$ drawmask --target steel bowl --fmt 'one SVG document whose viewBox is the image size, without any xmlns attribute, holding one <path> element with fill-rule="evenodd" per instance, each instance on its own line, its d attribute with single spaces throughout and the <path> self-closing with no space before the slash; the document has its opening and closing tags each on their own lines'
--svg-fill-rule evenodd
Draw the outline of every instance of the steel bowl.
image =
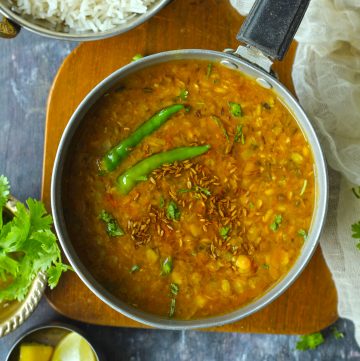
<svg viewBox="0 0 360 361">
<path fill-rule="evenodd" d="M 326 214 L 328 193 L 328 180 L 325 162 L 321 148 L 313 127 L 300 105 L 290 93 L 276 78 L 265 71 L 234 54 L 199 49 L 171 51 L 152 55 L 130 64 L 114 72 L 94 88 L 81 103 L 70 120 L 62 136 L 57 153 L 52 177 L 51 192 L 51 201 L 55 227 L 62 246 L 68 259 L 79 276 L 91 291 L 112 308 L 130 318 L 151 326 L 170 329 L 182 329 L 201 328 L 217 326 L 236 321 L 257 311 L 271 302 L 284 292 L 300 274 L 310 259 L 317 245 Z M 144 312 L 129 305 L 117 298 L 104 288 L 92 275 L 89 269 L 85 267 L 81 260 L 81 256 L 75 250 L 67 230 L 62 201 L 62 185 L 64 178 L 64 165 L 72 159 L 71 146 L 76 140 L 77 131 L 81 129 L 84 116 L 101 97 L 115 88 L 119 81 L 131 74 L 156 64 L 180 59 L 185 60 L 194 59 L 223 64 L 223 65 L 242 72 L 255 79 L 261 85 L 268 88 L 272 88 L 284 104 L 293 114 L 309 143 L 313 152 L 316 183 L 316 196 L 314 213 L 309 234 L 303 246 L 301 253 L 293 266 L 287 274 L 261 297 L 233 312 L 217 316 L 187 321 L 171 319 Z"/>
<path fill-rule="evenodd" d="M 19 361 L 19 355 L 20 345 L 23 343 L 34 343 L 48 345 L 55 347 L 66 335 L 72 332 L 75 332 L 79 334 L 87 341 L 91 348 L 96 358 L 96 361 L 101 361 L 100 357 L 92 345 L 83 334 L 82 332 L 75 328 L 71 326 L 60 324 L 56 324 L 52 325 L 48 325 L 35 328 L 28 331 L 19 338 L 13 346 L 9 352 L 5 361 Z"/>
<path fill-rule="evenodd" d="M 10 38 L 16 36 L 20 29 L 22 27 L 30 31 L 50 38 L 73 41 L 89 41 L 102 39 L 115 36 L 128 31 L 136 27 L 149 19 L 164 7 L 171 0 L 157 0 L 154 4 L 150 5 L 148 11 L 143 14 L 139 14 L 133 17 L 122 24 L 110 30 L 101 32 L 78 32 L 70 31 L 63 26 L 55 26 L 46 20 L 36 19 L 29 15 L 25 15 L 21 14 L 17 11 L 13 0 L 0 0 L 0 19 L 2 14 L 4 18 L 3 22 L 0 22 L 0 37 Z"/>
<path fill-rule="evenodd" d="M 46 275 L 41 271 L 34 280 L 27 295 L 23 301 L 17 301 L 3 302 L 0 306 L 0 338 L 15 330 L 30 316 L 37 306 L 44 292 L 47 282 Z M 13 197 L 10 197 L 4 208 L 6 213 L 11 217 L 13 216 L 16 210 L 16 204 L 17 200 Z"/>
</svg>

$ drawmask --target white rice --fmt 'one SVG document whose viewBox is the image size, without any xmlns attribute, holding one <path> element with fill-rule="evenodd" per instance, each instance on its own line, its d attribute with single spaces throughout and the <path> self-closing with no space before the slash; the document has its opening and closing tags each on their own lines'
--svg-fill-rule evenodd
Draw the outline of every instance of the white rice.
<svg viewBox="0 0 360 361">
<path fill-rule="evenodd" d="M 55 26 L 60 25 L 64 25 L 73 31 L 78 32 L 86 32 L 90 31 L 97 32 L 110 30 L 123 23 L 138 14 L 142 14 L 146 12 L 149 6 L 157 0 L 16 0 L 16 9 L 22 13 L 29 15 L 36 19 L 45 19 Z"/>
</svg>

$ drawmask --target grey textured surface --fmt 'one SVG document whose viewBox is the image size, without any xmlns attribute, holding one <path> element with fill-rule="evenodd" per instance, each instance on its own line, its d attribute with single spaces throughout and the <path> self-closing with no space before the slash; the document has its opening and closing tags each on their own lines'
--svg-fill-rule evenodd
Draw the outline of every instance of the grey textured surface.
<svg viewBox="0 0 360 361">
<path fill-rule="evenodd" d="M 39 307 L 26 323 L 18 330 L 0 340 L 0 361 L 4 360 L 11 346 L 20 335 L 33 326 L 55 322 L 70 323 L 83 330 L 99 351 L 103 353 L 105 360 L 110 361 L 126 360 L 130 361 L 201 360 L 207 361 L 236 360 L 242 361 L 323 360 L 329 361 L 348 360 L 360 360 L 360 347 L 355 343 L 353 324 L 346 320 L 339 320 L 336 324 L 337 328 L 345 333 L 345 339 L 335 340 L 329 328 L 323 332 L 326 342 L 315 350 L 303 352 L 295 350 L 297 336 L 221 333 L 209 333 L 194 331 L 181 332 L 177 331 L 145 330 L 91 326 L 65 319 L 50 308 L 44 298 Z M 75 46 L 75 44 L 44 39 L 23 30 L 18 38 L 8 41 L 0 40 L 0 174 L 6 174 L 11 181 L 13 194 L 23 201 L 29 196 L 40 197 L 43 154 L 43 142 L 46 104 L 49 88 L 60 64 Z"/>
</svg>

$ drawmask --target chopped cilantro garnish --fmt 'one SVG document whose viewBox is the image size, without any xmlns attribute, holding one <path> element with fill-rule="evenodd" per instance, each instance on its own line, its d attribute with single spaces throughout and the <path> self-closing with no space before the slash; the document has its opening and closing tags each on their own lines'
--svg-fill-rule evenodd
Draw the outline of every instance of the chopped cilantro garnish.
<svg viewBox="0 0 360 361">
<path fill-rule="evenodd" d="M 227 239 L 230 231 L 230 226 L 224 226 L 220 228 L 219 231 L 220 236 L 225 240 Z"/>
<path fill-rule="evenodd" d="M 23 300 L 37 274 L 41 271 L 47 272 L 49 288 L 54 288 L 57 284 L 62 272 L 72 268 L 61 263 L 61 253 L 57 243 L 57 238 L 51 229 L 52 225 L 52 217 L 48 215 L 43 204 L 43 203 L 30 198 L 26 202 L 27 207 L 19 201 L 16 205 L 16 211 L 12 219 L 4 224 L 1 221 L 0 228 L 0 242 L 1 246 L 0 259 L 0 278 L 6 286 L 1 288 L 0 293 L 0 301 Z M 9 196 L 10 189 L 8 180 L 4 176 L 0 176 L 0 214 L 4 212 L 4 207 Z"/>
<path fill-rule="evenodd" d="M 129 272 L 132 273 L 134 273 L 140 270 L 141 267 L 138 265 L 133 265 L 130 270 Z"/>
<path fill-rule="evenodd" d="M 243 133 L 242 126 L 243 125 L 237 125 L 236 129 L 235 138 L 234 136 L 234 141 L 237 143 L 245 144 L 245 137 Z"/>
<path fill-rule="evenodd" d="M 180 91 L 179 98 L 184 101 L 188 98 L 189 93 L 188 90 L 184 89 L 183 89 Z"/>
<path fill-rule="evenodd" d="M 270 229 L 274 231 L 277 231 L 278 230 L 280 225 L 282 221 L 282 216 L 280 215 L 275 215 L 273 223 L 270 225 Z"/>
<path fill-rule="evenodd" d="M 198 186 L 195 187 L 195 188 L 197 192 L 199 192 L 205 194 L 206 196 L 210 196 L 211 194 L 211 192 L 206 188 Z"/>
<path fill-rule="evenodd" d="M 339 331 L 336 327 L 332 327 L 332 334 L 334 337 L 334 338 L 338 340 L 344 338 L 344 336 L 343 332 Z"/>
<path fill-rule="evenodd" d="M 181 213 L 177 205 L 174 201 L 171 200 L 167 206 L 166 215 L 169 220 L 179 220 L 180 218 Z"/>
<path fill-rule="evenodd" d="M 170 304 L 169 317 L 172 318 L 175 312 L 176 302 L 176 298 L 179 292 L 179 288 L 178 284 L 174 283 L 171 283 L 170 286 L 170 291 L 172 299 L 171 300 Z"/>
<path fill-rule="evenodd" d="M 178 193 L 182 193 L 193 192 L 202 193 L 206 195 L 206 196 L 210 196 L 211 194 L 210 190 L 207 188 L 202 187 L 198 186 L 196 186 L 194 187 L 189 189 L 183 188 L 185 189 L 180 189 L 179 188 Z"/>
<path fill-rule="evenodd" d="M 231 115 L 235 117 L 241 117 L 243 115 L 241 105 L 238 103 L 234 102 L 230 102 L 228 103 L 229 107 L 229 110 Z"/>
<path fill-rule="evenodd" d="M 249 202 L 249 209 L 254 209 L 255 207 L 255 206 L 253 202 Z"/>
<path fill-rule="evenodd" d="M 304 238 L 305 241 L 307 238 L 307 233 L 304 229 L 300 229 L 298 232 L 298 235 Z"/>
<path fill-rule="evenodd" d="M 222 131 L 224 135 L 228 142 L 229 140 L 230 142 L 230 139 L 228 134 L 224 126 L 219 117 L 212 115 L 211 118 L 217 125 Z"/>
<path fill-rule="evenodd" d="M 133 62 L 138 60 L 144 57 L 142 54 L 137 54 L 133 56 L 132 61 Z"/>
<path fill-rule="evenodd" d="M 301 190 L 300 192 L 300 196 L 302 196 L 304 194 L 307 187 L 307 183 L 308 183 L 306 179 L 305 179 Z"/>
<path fill-rule="evenodd" d="M 178 284 L 174 283 L 171 283 L 170 286 L 170 291 L 173 296 L 177 296 L 179 292 L 179 288 Z"/>
<path fill-rule="evenodd" d="M 360 186 L 356 187 L 357 188 L 353 187 L 352 190 L 352 191 L 356 198 L 360 199 Z"/>
<path fill-rule="evenodd" d="M 314 349 L 324 342 L 324 338 L 320 332 L 316 333 L 300 336 L 300 340 L 297 342 L 296 347 L 297 350 L 306 351 L 304 350 Z"/>
<path fill-rule="evenodd" d="M 122 236 L 126 233 L 123 230 L 119 225 L 117 221 L 111 214 L 104 210 L 102 210 L 99 216 L 99 217 L 106 225 L 106 230 L 109 236 L 113 237 Z"/>
<path fill-rule="evenodd" d="M 173 261 L 171 256 L 169 256 L 164 259 L 161 264 L 161 274 L 164 275 L 168 275 L 172 272 L 173 266 Z"/>
<path fill-rule="evenodd" d="M 355 239 L 360 239 L 360 221 L 358 221 L 358 222 L 351 225 L 352 233 L 353 231 L 352 237 Z M 360 251 L 360 241 L 356 246 Z"/>
<path fill-rule="evenodd" d="M 171 318 L 173 317 L 175 313 L 176 303 L 176 299 L 174 298 L 172 298 L 170 303 L 170 307 L 169 316 Z"/>
<path fill-rule="evenodd" d="M 263 265 L 262 263 L 262 268 L 266 270 L 270 269 L 269 268 L 269 265 L 265 263 Z"/>
<path fill-rule="evenodd" d="M 210 62 L 207 66 L 207 78 L 210 78 L 211 74 L 212 74 L 213 64 L 211 63 Z"/>
</svg>

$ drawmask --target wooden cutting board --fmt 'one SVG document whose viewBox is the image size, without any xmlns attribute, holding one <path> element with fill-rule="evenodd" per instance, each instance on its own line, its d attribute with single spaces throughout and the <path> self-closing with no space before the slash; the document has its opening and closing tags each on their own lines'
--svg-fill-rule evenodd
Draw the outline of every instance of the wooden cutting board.
<svg viewBox="0 0 360 361">
<path fill-rule="evenodd" d="M 117 69 L 130 61 L 134 54 L 140 53 L 146 55 L 166 50 L 188 48 L 201 48 L 221 51 L 225 48 L 236 48 L 238 44 L 235 37 L 243 20 L 229 4 L 228 0 L 175 0 L 145 24 L 123 35 L 106 40 L 81 44 L 65 59 L 54 81 L 49 97 L 46 121 L 42 199 L 50 210 L 50 184 L 54 159 L 61 135 L 72 113 L 87 93 L 100 81 Z M 280 297 L 270 305 L 253 315 L 233 324 L 211 329 L 218 331 L 232 331 L 262 333 L 278 333 L 299 334 L 317 331 L 334 322 L 337 318 L 337 295 L 331 276 L 320 251 L 318 248 L 310 263 L 297 281 Z M 74 273 L 67 272 L 62 278 L 58 287 L 46 294 L 50 303 L 58 312 L 74 319 L 96 324 L 117 326 L 140 327 L 144 326 L 121 315 L 110 308 L 97 298 L 81 281 Z M 296 47 L 294 43 L 284 61 L 274 65 L 281 81 L 292 91 L 291 68 Z"/>
</svg>

